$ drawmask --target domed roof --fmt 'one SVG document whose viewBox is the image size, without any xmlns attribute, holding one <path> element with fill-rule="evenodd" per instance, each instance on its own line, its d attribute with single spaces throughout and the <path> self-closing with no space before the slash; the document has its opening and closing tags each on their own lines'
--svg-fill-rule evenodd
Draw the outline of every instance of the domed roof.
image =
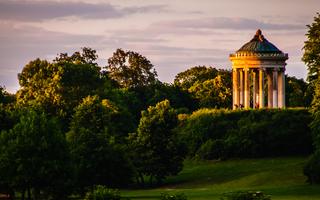
<svg viewBox="0 0 320 200">
<path fill-rule="evenodd" d="M 277 47 L 264 38 L 260 29 L 259 28 L 256 32 L 256 33 L 252 39 L 247 43 L 242 46 L 237 52 L 245 52 L 264 53 L 283 53 Z"/>
</svg>

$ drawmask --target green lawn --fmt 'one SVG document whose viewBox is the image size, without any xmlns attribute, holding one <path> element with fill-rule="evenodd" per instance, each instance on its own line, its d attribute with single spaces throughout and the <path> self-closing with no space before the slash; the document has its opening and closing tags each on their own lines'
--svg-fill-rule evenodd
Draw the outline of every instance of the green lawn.
<svg viewBox="0 0 320 200">
<path fill-rule="evenodd" d="M 308 185 L 302 171 L 306 158 L 280 158 L 254 159 L 236 160 L 215 162 L 211 161 L 186 161 L 184 169 L 178 176 L 168 178 L 163 186 L 154 189 L 138 190 L 125 190 L 121 191 L 122 195 L 134 199 L 142 199 L 146 200 L 157 199 L 162 192 L 167 192 L 171 193 L 182 192 L 186 194 L 189 200 L 219 200 L 222 194 L 226 192 L 241 190 L 248 190 L 261 191 L 272 196 L 272 200 L 313 200 L 320 199 L 320 186 L 312 186 Z"/>
</svg>

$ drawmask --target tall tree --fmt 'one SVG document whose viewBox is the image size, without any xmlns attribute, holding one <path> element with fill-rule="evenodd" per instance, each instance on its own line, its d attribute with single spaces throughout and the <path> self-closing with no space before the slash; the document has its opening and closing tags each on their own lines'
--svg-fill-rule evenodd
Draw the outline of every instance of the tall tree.
<svg viewBox="0 0 320 200">
<path fill-rule="evenodd" d="M 313 115 L 313 120 L 311 126 L 313 137 L 313 141 L 315 149 L 315 153 L 309 159 L 304 168 L 304 173 L 308 178 L 309 183 L 315 183 L 320 184 L 320 123 L 320 72 L 320 13 L 317 13 L 317 16 L 314 17 L 314 21 L 311 25 L 307 25 L 308 29 L 308 33 L 306 35 L 308 39 L 305 43 L 304 50 L 304 54 L 302 59 L 308 67 L 308 81 L 310 82 L 309 87 L 311 87 L 314 95 L 313 98 L 311 110 Z"/>
<path fill-rule="evenodd" d="M 21 87 L 17 93 L 17 102 L 20 104 L 35 104 L 44 107 L 47 112 L 52 114 L 66 117 L 70 116 L 75 106 L 78 105 L 82 98 L 86 97 L 88 95 L 96 93 L 99 88 L 103 86 L 103 82 L 100 71 L 100 67 L 94 62 L 97 57 L 94 50 L 87 48 L 83 48 L 83 53 L 76 52 L 70 56 L 67 54 L 61 54 L 51 63 L 45 60 L 37 59 L 28 63 L 18 75 L 19 83 Z"/>
<path fill-rule="evenodd" d="M 286 79 L 286 91 L 285 89 L 286 95 L 286 106 L 289 107 L 309 107 L 311 103 L 312 99 L 312 96 L 309 95 L 308 90 L 308 84 L 302 79 L 297 79 L 297 78 L 293 76 L 294 77 L 287 76 Z"/>
<path fill-rule="evenodd" d="M 151 62 L 145 57 L 136 52 L 130 51 L 125 51 L 121 49 L 117 49 L 113 54 L 113 56 L 108 59 L 108 64 L 106 67 L 108 74 L 113 80 L 117 81 L 120 86 L 127 88 L 133 88 L 146 86 L 151 84 L 155 82 L 157 78 L 157 74 Z"/>
<path fill-rule="evenodd" d="M 231 106 L 231 101 L 232 97 L 231 90 L 232 86 L 231 75 L 231 71 L 221 69 L 217 70 L 216 68 L 203 66 L 197 66 L 189 69 L 185 71 L 180 73 L 175 77 L 174 84 L 179 87 L 184 91 L 188 91 L 197 102 L 198 103 L 197 107 L 222 107 L 226 108 Z"/>
<path fill-rule="evenodd" d="M 21 192 L 23 198 L 26 191 L 28 195 L 28 199 L 31 199 L 31 194 L 33 194 L 33 199 L 39 199 L 41 194 L 49 195 L 53 198 L 61 198 L 60 193 L 62 196 L 67 182 L 68 174 L 70 174 L 68 162 L 69 159 L 65 137 L 61 130 L 57 121 L 53 118 L 48 118 L 45 114 L 38 111 L 31 110 L 27 110 L 21 117 L 19 122 L 11 129 L 7 131 L 3 131 L 0 136 L 0 179 L 16 191 Z"/>
<path fill-rule="evenodd" d="M 307 25 L 308 31 L 306 35 L 307 36 L 307 40 L 305 41 L 304 46 L 303 48 L 304 52 L 302 59 L 306 64 L 308 68 L 308 76 L 307 80 L 312 84 L 316 81 L 320 71 L 320 13 L 316 13 L 318 14 L 314 17 L 314 21 L 309 25 Z"/>
<path fill-rule="evenodd" d="M 197 99 L 199 103 L 199 107 L 223 108 L 227 108 L 231 106 L 232 104 L 231 100 L 232 96 L 231 88 L 227 87 L 226 87 L 225 83 L 226 81 L 219 75 L 214 78 L 215 79 L 210 79 L 203 82 L 198 82 L 193 85 L 189 89 L 188 91 L 193 95 L 195 99 Z"/>
<path fill-rule="evenodd" d="M 139 182 L 143 183 L 145 175 L 150 177 L 151 184 L 154 177 L 159 182 L 169 175 L 175 175 L 182 169 L 184 156 L 185 156 L 184 146 L 177 140 L 177 135 L 173 130 L 177 125 L 177 115 L 175 110 L 171 108 L 169 100 L 160 101 L 156 106 L 150 106 L 147 111 L 143 111 L 139 126 L 136 133 L 131 135 L 129 138 L 133 154 L 133 162 L 137 170 L 138 178 Z"/>
<path fill-rule="evenodd" d="M 203 66 L 195 66 L 183 72 L 178 73 L 175 78 L 174 80 L 174 84 L 178 86 L 184 90 L 186 90 L 186 91 L 196 83 L 203 82 L 207 80 L 215 78 L 218 74 L 218 70 L 216 68 Z"/>
<path fill-rule="evenodd" d="M 67 139 L 69 143 L 72 157 L 75 167 L 76 183 L 83 191 L 85 187 L 89 187 L 100 184 L 114 187 L 126 184 L 130 181 L 132 175 L 132 171 L 129 163 L 126 157 L 122 147 L 117 144 L 113 135 L 114 131 L 114 126 L 113 117 L 118 111 L 117 107 L 107 100 L 100 100 L 98 96 L 89 96 L 84 99 L 80 105 L 76 107 L 70 126 L 70 130 L 67 135 Z"/>
</svg>

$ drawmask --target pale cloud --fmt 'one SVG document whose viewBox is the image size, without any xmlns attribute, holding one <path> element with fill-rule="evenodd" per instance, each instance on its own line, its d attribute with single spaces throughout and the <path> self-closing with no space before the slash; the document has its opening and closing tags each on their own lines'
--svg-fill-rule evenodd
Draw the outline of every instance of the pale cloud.
<svg viewBox="0 0 320 200">
<path fill-rule="evenodd" d="M 217 17 L 212 18 L 205 18 L 195 19 L 181 20 L 161 22 L 156 23 L 153 25 L 157 27 L 159 26 L 163 27 L 191 29 L 222 29 L 245 30 L 256 30 L 257 28 L 261 28 L 267 30 L 295 30 L 304 29 L 305 25 L 303 24 L 283 24 L 267 23 L 260 21 L 252 19 L 244 18 L 237 18 Z"/>
<path fill-rule="evenodd" d="M 69 17 L 76 17 L 88 19 L 108 19 L 117 18 L 137 13 L 159 12 L 165 10 L 165 5 L 134 6 L 130 7 L 125 7 L 121 8 L 107 3 L 102 3 L 96 4 L 81 2 L 77 2 L 61 1 L 57 2 L 47 1 L 0 1 L 0 19 L 5 20 L 28 21 L 39 21 L 58 18 Z"/>
</svg>

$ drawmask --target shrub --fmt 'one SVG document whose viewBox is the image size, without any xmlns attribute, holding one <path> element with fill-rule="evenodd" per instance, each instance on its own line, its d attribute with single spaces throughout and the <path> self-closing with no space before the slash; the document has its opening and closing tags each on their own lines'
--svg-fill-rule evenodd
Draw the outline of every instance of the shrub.
<svg viewBox="0 0 320 200">
<path fill-rule="evenodd" d="M 86 193 L 85 200 L 120 200 L 120 193 L 119 191 L 114 189 L 110 189 L 104 186 L 100 185 L 99 185 L 95 187 L 93 191 L 90 191 Z"/>
<path fill-rule="evenodd" d="M 312 140 L 310 127 L 308 125 L 311 121 L 311 114 L 305 109 L 287 109 L 283 110 L 275 109 L 244 110 L 240 111 L 236 111 L 209 109 L 201 109 L 184 118 L 175 131 L 179 132 L 180 140 L 187 144 L 189 149 L 189 156 L 197 156 L 204 159 L 224 159 L 232 157 L 244 158 L 274 156 L 303 155 L 309 155 L 312 151 Z"/>
<path fill-rule="evenodd" d="M 304 173 L 308 178 L 308 182 L 312 184 L 319 184 L 320 182 L 320 151 L 318 151 L 312 155 L 309 159 L 305 166 L 304 167 Z"/>
<path fill-rule="evenodd" d="M 162 193 L 160 199 L 163 200 L 187 200 L 187 198 L 185 194 L 184 193 L 170 194 L 166 193 Z"/>
<path fill-rule="evenodd" d="M 271 197 L 259 191 L 239 191 L 237 192 L 233 192 L 224 194 L 221 200 L 271 200 Z"/>
<path fill-rule="evenodd" d="M 197 152 L 197 157 L 208 160 L 224 158 L 225 154 L 226 156 L 225 149 L 225 145 L 224 140 L 219 139 L 215 140 L 209 139 L 201 146 Z"/>
</svg>

